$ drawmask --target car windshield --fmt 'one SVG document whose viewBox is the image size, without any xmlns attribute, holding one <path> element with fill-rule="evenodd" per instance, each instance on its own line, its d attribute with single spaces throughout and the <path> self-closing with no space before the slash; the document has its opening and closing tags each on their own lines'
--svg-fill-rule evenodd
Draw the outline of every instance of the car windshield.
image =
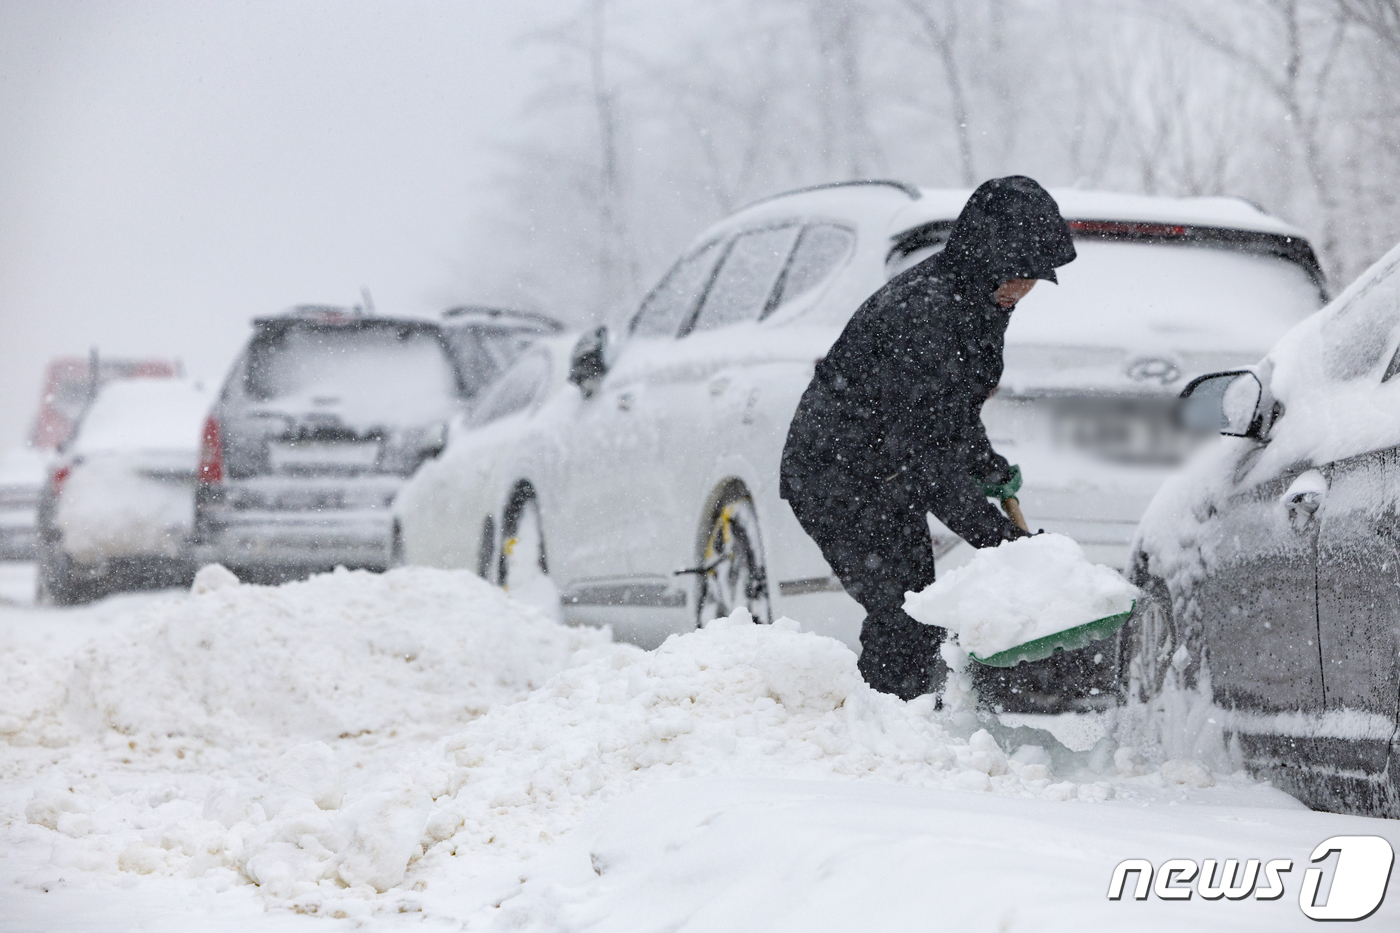
<svg viewBox="0 0 1400 933">
<path fill-rule="evenodd" d="M 538 330 L 444 326 L 444 334 L 457 358 L 469 395 L 474 397 L 495 380 L 527 348 L 542 335 Z"/>
<path fill-rule="evenodd" d="M 1147 351 L 1162 349 L 1207 351 L 1229 349 L 1266 351 L 1286 330 L 1316 310 L 1321 303 L 1318 289 L 1302 266 L 1287 260 L 1214 245 L 1113 242 L 1076 238 L 1077 259 L 1057 271 L 1060 285 L 1041 281 L 1017 307 L 1007 332 L 1007 343 L 1114 347 Z"/>
<path fill-rule="evenodd" d="M 449 416 L 459 401 L 457 377 L 446 347 L 434 329 L 395 322 L 379 322 L 344 326 L 297 325 L 269 327 L 255 337 L 249 351 L 246 388 L 249 396 L 288 412 L 315 410 L 332 411 L 351 424 L 422 424 Z"/>
</svg>

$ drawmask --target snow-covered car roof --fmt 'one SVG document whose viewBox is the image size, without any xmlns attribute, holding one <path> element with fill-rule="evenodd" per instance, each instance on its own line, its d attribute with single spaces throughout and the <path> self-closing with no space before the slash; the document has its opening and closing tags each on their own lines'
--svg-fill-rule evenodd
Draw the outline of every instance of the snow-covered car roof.
<svg viewBox="0 0 1400 933">
<path fill-rule="evenodd" d="M 819 186 L 771 196 L 745 207 L 709 231 L 713 235 L 730 226 L 745 226 L 757 220 L 797 215 L 844 214 L 861 204 L 878 204 L 897 211 L 890 230 L 892 236 L 926 222 L 955 219 L 971 194 L 971 189 L 923 188 L 896 181 L 861 181 Z M 1246 231 L 1307 239 L 1304 231 L 1264 212 L 1246 200 L 1230 197 L 1163 197 L 1069 188 L 1050 188 L 1066 220 L 1132 222 Z"/>
<path fill-rule="evenodd" d="M 533 312 L 479 305 L 461 305 L 444 310 L 441 315 L 443 324 L 453 326 L 469 326 L 506 329 L 514 329 L 545 333 L 559 333 L 565 328 L 562 323 L 546 315 Z"/>
<path fill-rule="evenodd" d="M 1162 197 L 1068 188 L 1050 188 L 1049 192 L 1059 205 L 1062 214 L 1067 220 L 1133 222 L 1236 230 L 1306 238 L 1304 231 L 1268 214 L 1246 201 L 1231 197 Z M 971 193 L 968 189 L 921 189 L 921 197 L 899 216 L 898 225 L 903 228 L 925 221 L 956 218 Z"/>
</svg>

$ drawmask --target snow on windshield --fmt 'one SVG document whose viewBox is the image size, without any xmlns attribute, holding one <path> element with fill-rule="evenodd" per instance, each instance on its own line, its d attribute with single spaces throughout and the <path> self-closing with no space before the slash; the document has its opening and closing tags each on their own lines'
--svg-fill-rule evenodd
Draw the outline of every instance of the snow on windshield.
<svg viewBox="0 0 1400 933">
<path fill-rule="evenodd" d="M 1286 260 L 1213 246 L 1099 241 L 1076 238 L 1077 259 L 1057 271 L 1060 285 L 1041 281 L 1016 309 L 1006 336 L 1007 343 L 1112 347 L 1137 350 L 1252 350 L 1262 355 L 1283 333 L 1319 307 L 1318 290 L 1303 268 Z"/>
<path fill-rule="evenodd" d="M 422 424 L 449 417 L 458 403 L 457 379 L 443 343 L 432 330 L 393 324 L 350 327 L 290 327 L 258 335 L 250 349 L 247 386 L 249 395 L 286 412 L 333 411 L 347 421 L 360 425 Z"/>
<path fill-rule="evenodd" d="M 76 453 L 123 452 L 147 450 L 172 451 L 194 451 L 198 447 L 202 424 L 211 404 L 211 396 L 200 385 L 184 380 L 158 379 L 117 380 L 103 387 L 82 421 L 73 448 Z"/>
</svg>

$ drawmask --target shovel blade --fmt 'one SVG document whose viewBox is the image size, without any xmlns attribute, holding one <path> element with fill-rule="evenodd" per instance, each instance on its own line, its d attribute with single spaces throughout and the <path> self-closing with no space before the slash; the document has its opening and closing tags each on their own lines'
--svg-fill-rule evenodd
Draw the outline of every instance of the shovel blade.
<svg viewBox="0 0 1400 933">
<path fill-rule="evenodd" d="M 1083 648 L 1094 642 L 1107 638 L 1115 633 L 1129 620 L 1136 605 L 1135 600 L 1127 611 L 1099 619 L 1009 648 L 986 657 L 970 654 L 973 659 L 984 665 L 996 667 L 1013 667 L 1024 661 L 1031 662 L 1046 659 L 1059 651 Z"/>
</svg>

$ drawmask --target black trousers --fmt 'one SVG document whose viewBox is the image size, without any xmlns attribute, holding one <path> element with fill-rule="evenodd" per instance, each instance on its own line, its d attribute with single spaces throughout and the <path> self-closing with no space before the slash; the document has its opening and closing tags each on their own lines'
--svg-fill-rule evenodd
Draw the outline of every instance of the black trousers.
<svg viewBox="0 0 1400 933">
<path fill-rule="evenodd" d="M 789 502 L 803 528 L 814 539 L 848 594 L 867 610 L 860 637 L 863 650 L 859 662 L 860 673 L 871 687 L 906 700 L 941 689 L 947 668 L 937 654 L 946 631 L 916 622 L 902 611 L 905 591 L 923 589 L 935 580 L 935 565 L 925 508 L 921 503 L 909 501 L 895 489 L 843 488 L 836 484 L 807 483 Z"/>
</svg>

